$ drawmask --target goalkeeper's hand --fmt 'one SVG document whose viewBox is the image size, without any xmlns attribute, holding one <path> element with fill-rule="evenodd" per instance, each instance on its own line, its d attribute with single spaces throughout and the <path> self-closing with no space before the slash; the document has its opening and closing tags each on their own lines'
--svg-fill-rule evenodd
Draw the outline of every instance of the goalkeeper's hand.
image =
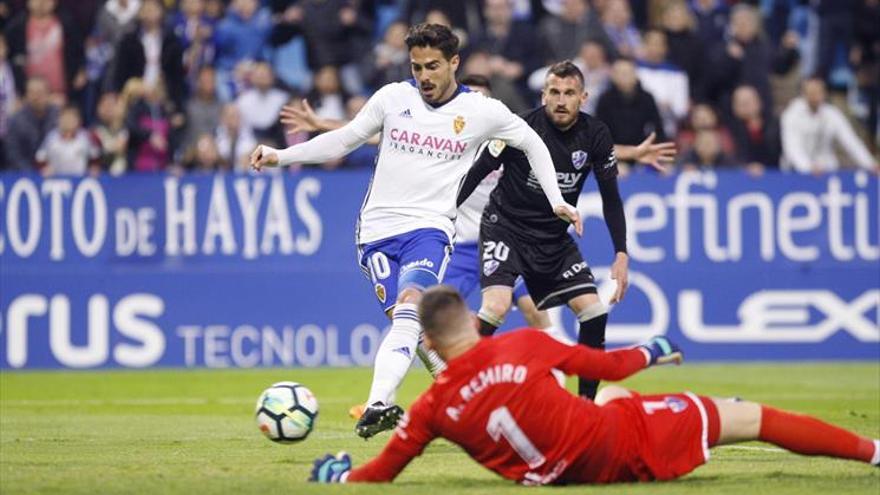
<svg viewBox="0 0 880 495">
<path fill-rule="evenodd" d="M 341 452 L 334 456 L 328 454 L 321 458 L 315 460 L 310 474 L 309 481 L 321 483 L 341 483 L 345 481 L 352 467 L 351 457 L 345 452 Z"/>
<path fill-rule="evenodd" d="M 679 364 L 683 361 L 683 354 L 679 346 L 665 337 L 660 336 L 656 336 L 647 342 L 639 346 L 646 351 L 649 356 L 649 365 Z"/>
</svg>

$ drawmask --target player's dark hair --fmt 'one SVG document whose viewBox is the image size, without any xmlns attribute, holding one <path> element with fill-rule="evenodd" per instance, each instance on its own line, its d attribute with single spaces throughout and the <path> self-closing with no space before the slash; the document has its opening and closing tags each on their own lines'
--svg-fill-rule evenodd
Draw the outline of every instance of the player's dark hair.
<svg viewBox="0 0 880 495">
<path fill-rule="evenodd" d="M 585 85 L 584 75 L 581 70 L 570 60 L 564 60 L 550 66 L 547 76 L 554 75 L 560 78 L 574 77 L 578 80 L 582 89 Z"/>
<path fill-rule="evenodd" d="M 476 74 L 471 75 L 467 75 L 460 79 L 459 82 L 464 85 L 472 87 L 482 87 L 487 88 L 490 92 L 492 89 L 491 84 L 489 79 L 482 75 Z"/>
<path fill-rule="evenodd" d="M 446 284 L 432 287 L 425 291 L 419 306 L 419 317 L 424 330 L 429 336 L 436 335 L 437 331 L 442 331 L 450 324 L 452 319 L 464 312 L 468 312 L 466 303 L 456 289 Z"/>
<path fill-rule="evenodd" d="M 410 50 L 415 47 L 428 47 L 437 49 L 441 51 L 446 59 L 449 60 L 459 52 L 459 39 L 448 27 L 437 24 L 420 23 L 411 27 L 406 37 L 405 42 Z"/>
</svg>

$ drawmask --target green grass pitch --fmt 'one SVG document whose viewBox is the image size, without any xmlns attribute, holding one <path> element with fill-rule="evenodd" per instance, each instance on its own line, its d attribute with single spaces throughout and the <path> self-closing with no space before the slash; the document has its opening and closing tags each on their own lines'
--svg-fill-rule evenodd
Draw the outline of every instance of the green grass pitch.
<svg viewBox="0 0 880 495">
<path fill-rule="evenodd" d="M 880 494 L 880 469 L 852 462 L 796 456 L 758 443 L 715 449 L 710 463 L 681 480 L 665 483 L 598 487 L 520 488 L 481 468 L 453 445 L 438 440 L 391 485 L 316 486 L 305 482 L 313 459 L 327 452 L 349 451 L 357 464 L 377 453 L 387 440 L 387 433 L 367 442 L 356 437 L 346 410 L 367 394 L 371 369 L 274 370 L 66 372 L 3 372 L 0 376 L 0 494 L 29 493 L 199 493 L 302 494 L 306 493 L 397 494 L 481 494 L 513 492 L 630 494 L 647 493 L 694 494 Z M 645 392 L 668 392 L 688 389 L 702 394 L 739 396 L 814 415 L 872 437 L 880 437 L 880 362 L 856 364 L 687 364 L 682 367 L 651 369 L 624 384 Z M 262 388 L 281 380 L 301 381 L 314 391 L 322 407 L 316 429 L 307 441 L 294 445 L 276 445 L 263 438 L 253 422 L 253 405 Z M 423 369 L 413 369 L 399 393 L 400 402 L 407 405 L 430 381 Z"/>
</svg>

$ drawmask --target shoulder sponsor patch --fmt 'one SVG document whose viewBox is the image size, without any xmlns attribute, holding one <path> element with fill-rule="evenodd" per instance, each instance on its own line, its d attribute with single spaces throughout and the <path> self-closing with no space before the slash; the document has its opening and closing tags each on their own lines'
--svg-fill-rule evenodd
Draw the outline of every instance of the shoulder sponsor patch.
<svg viewBox="0 0 880 495">
<path fill-rule="evenodd" d="M 498 139 L 490 140 L 487 146 L 489 152 L 492 156 L 497 158 L 502 153 L 506 146 L 506 143 L 503 141 Z"/>
<path fill-rule="evenodd" d="M 386 290 L 383 284 L 379 283 L 375 284 L 375 291 L 376 295 L 380 302 L 384 304 L 386 301 L 387 295 Z"/>
</svg>

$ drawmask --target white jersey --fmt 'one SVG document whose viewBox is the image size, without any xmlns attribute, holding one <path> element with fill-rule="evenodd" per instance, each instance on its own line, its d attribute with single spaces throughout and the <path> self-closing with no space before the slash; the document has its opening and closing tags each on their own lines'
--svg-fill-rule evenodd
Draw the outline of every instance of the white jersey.
<svg viewBox="0 0 880 495">
<path fill-rule="evenodd" d="M 365 244 L 424 228 L 441 229 L 453 240 L 457 193 L 462 179 L 473 162 L 480 145 L 494 137 L 526 153 L 552 206 L 564 204 L 556 179 L 554 167 L 548 150 L 534 130 L 499 101 L 468 90 L 464 86 L 448 103 L 435 107 L 424 102 L 414 82 L 389 83 L 375 93 L 351 122 L 342 128 L 321 135 L 309 141 L 278 152 L 280 165 L 301 162 L 323 162 L 347 153 L 381 130 L 382 138 L 375 171 L 361 211 L 358 225 L 357 244 Z"/>
</svg>

